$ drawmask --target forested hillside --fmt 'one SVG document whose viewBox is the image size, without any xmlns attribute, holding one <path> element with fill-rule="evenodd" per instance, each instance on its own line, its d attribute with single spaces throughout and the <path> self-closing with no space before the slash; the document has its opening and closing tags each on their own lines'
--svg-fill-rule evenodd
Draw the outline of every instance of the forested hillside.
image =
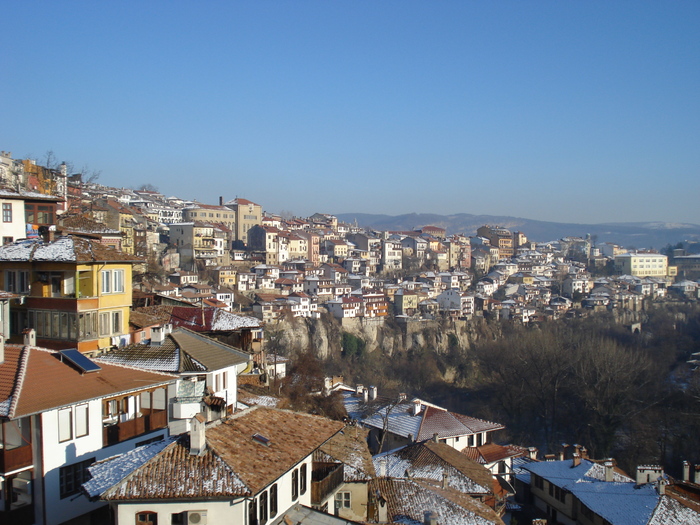
<svg viewBox="0 0 700 525">
<path fill-rule="evenodd" d="M 357 322 L 343 325 L 328 316 L 318 320 L 290 320 L 268 328 L 268 348 L 291 357 L 311 352 L 319 361 L 315 374 L 342 374 L 348 383 L 374 384 L 385 394 L 404 392 L 431 400 L 452 410 L 504 423 L 508 429 L 502 440 L 525 446 L 536 446 L 544 452 L 558 449 L 561 443 L 586 445 L 593 458 L 615 457 L 622 467 L 632 472 L 637 464 L 662 462 L 671 473 L 679 469 L 682 461 L 700 462 L 700 378 L 686 362 L 700 347 L 700 310 L 694 305 L 679 305 L 643 312 L 638 317 L 622 319 L 606 313 L 587 318 L 525 326 L 480 319 L 469 321 L 434 321 L 403 325 L 389 319 L 384 325 Z M 642 321 L 640 334 L 631 332 L 629 322 Z M 308 353 L 302 366 L 309 367 Z"/>
</svg>

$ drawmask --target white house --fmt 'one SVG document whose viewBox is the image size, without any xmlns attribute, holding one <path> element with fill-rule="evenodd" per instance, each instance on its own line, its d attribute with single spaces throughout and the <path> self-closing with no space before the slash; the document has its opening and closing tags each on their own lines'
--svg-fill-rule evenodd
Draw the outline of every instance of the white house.
<svg viewBox="0 0 700 525">
<path fill-rule="evenodd" d="M 91 502 L 80 494 L 80 484 L 87 479 L 87 465 L 132 449 L 138 444 L 162 439 L 168 435 L 168 403 L 175 393 L 175 376 L 93 361 L 74 350 L 56 352 L 33 346 L 31 332 L 25 345 L 0 345 L 0 383 L 1 457 L 0 490 L 5 496 L 0 501 L 0 522 L 52 525 L 92 512 L 102 505 Z"/>
<path fill-rule="evenodd" d="M 131 525 L 135 523 L 210 523 L 265 524 L 282 516 L 295 505 L 325 507 L 343 482 L 343 463 L 319 463 L 313 461 L 313 452 L 344 428 L 342 423 L 319 417 L 263 407 L 252 407 L 224 421 L 206 425 L 201 415 L 194 417 L 190 434 L 159 446 L 151 446 L 157 450 L 139 449 L 91 467 L 92 480 L 84 485 L 87 494 L 109 502 L 113 509 L 117 525 Z M 122 476 L 113 476 L 118 468 Z"/>
<path fill-rule="evenodd" d="M 171 433 L 178 434 L 187 431 L 190 418 L 200 412 L 205 414 L 207 421 L 222 417 L 234 411 L 237 400 L 237 375 L 247 369 L 252 360 L 251 355 L 219 341 L 184 328 L 179 328 L 171 332 L 172 325 L 167 324 L 162 327 L 153 328 L 150 344 L 135 344 L 113 350 L 100 357 L 99 362 L 107 362 L 154 371 L 170 373 L 179 376 L 176 396 L 172 404 L 172 418 L 170 422 Z"/>
</svg>

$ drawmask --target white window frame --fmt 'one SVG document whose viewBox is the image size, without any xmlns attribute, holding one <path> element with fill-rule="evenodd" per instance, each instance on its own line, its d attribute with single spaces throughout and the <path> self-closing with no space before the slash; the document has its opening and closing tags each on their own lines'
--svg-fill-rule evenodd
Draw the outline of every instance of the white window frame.
<svg viewBox="0 0 700 525">
<path fill-rule="evenodd" d="M 74 435 L 73 432 L 73 418 L 72 407 L 58 409 L 57 416 L 57 420 L 58 442 L 66 442 L 72 440 Z"/>
<path fill-rule="evenodd" d="M 102 270 L 101 275 L 101 286 L 103 294 L 124 293 L 125 285 L 125 277 L 123 269 L 115 269 L 113 270 Z"/>
</svg>

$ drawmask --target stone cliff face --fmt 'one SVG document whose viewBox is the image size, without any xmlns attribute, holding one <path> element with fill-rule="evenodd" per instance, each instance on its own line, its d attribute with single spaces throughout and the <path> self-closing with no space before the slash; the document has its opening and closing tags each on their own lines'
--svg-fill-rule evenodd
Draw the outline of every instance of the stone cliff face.
<svg viewBox="0 0 700 525">
<path fill-rule="evenodd" d="M 467 350 L 480 338 L 494 338 L 500 336 L 500 329 L 498 325 L 488 323 L 481 318 L 468 321 L 462 320 L 430 320 L 399 322 L 393 319 L 382 320 L 372 319 L 346 319 L 341 321 L 325 315 L 318 319 L 307 319 L 295 318 L 268 324 L 267 331 L 274 334 L 284 352 L 289 355 L 311 349 L 318 357 L 325 359 L 338 354 L 341 349 L 342 332 L 347 332 L 365 341 L 368 353 L 378 351 L 391 355 L 396 352 L 429 348 L 439 353 L 446 352 L 454 345 Z"/>
</svg>

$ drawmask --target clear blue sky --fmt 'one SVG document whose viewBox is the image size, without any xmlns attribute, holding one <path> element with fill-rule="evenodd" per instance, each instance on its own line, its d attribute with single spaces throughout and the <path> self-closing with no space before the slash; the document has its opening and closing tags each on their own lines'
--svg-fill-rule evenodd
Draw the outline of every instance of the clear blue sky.
<svg viewBox="0 0 700 525">
<path fill-rule="evenodd" d="M 323 212 L 506 214 L 534 219 L 574 222 L 639 221 L 700 222 L 700 1 L 589 1 L 360 1 L 84 2 L 27 0 L 3 3 L 0 149 L 39 158 L 52 149 L 59 159 L 101 170 L 100 183 L 131 188 L 150 182 L 164 193 L 211 203 L 240 196 L 257 202 L 270 212 L 290 211 L 298 215 Z"/>
</svg>

